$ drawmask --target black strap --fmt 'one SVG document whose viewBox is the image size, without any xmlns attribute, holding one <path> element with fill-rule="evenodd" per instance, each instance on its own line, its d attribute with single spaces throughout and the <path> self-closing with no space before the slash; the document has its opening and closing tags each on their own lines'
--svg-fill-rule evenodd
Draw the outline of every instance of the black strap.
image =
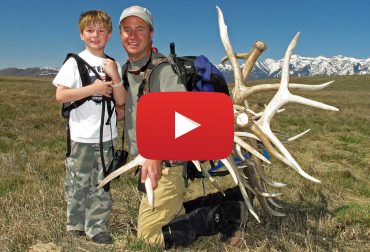
<svg viewBox="0 0 370 252">
<path fill-rule="evenodd" d="M 125 64 L 122 67 L 122 78 L 123 84 L 126 90 L 128 90 L 129 84 L 127 74 L 128 69 L 128 65 L 129 61 L 127 60 Z"/>
<path fill-rule="evenodd" d="M 106 101 L 105 97 L 103 97 L 102 108 L 101 119 L 100 132 L 99 143 L 99 147 L 103 172 L 104 177 L 106 177 L 107 173 L 106 167 L 105 164 L 104 155 L 103 136 L 104 123 L 105 109 L 105 103 L 106 105 L 105 99 Z M 104 186 L 104 189 L 107 193 L 110 189 L 110 183 L 108 183 Z"/>
<path fill-rule="evenodd" d="M 72 53 L 68 53 L 64 62 L 64 63 L 71 57 L 72 57 L 76 60 L 78 67 L 80 73 L 83 72 L 83 67 L 87 66 L 86 67 L 93 72 L 98 79 L 102 80 L 102 79 L 98 72 L 89 64 L 82 58 L 77 54 Z M 84 87 L 85 86 L 90 84 L 92 83 L 82 83 Z M 106 55 L 108 58 L 112 59 L 112 58 Z"/>
<path fill-rule="evenodd" d="M 69 157 L 71 153 L 71 141 L 70 130 L 69 123 L 67 120 L 66 127 L 66 134 L 67 132 L 66 136 L 67 134 L 66 139 L 66 157 Z"/>
</svg>

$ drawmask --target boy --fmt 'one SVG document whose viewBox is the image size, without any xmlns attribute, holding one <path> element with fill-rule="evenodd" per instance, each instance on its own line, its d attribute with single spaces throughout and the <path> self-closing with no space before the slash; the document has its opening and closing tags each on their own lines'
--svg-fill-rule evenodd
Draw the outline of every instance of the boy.
<svg viewBox="0 0 370 252">
<path fill-rule="evenodd" d="M 56 98 L 58 103 L 74 102 L 90 96 L 98 99 L 89 99 L 80 106 L 70 111 L 69 121 L 71 145 L 71 153 L 65 160 L 66 167 L 65 196 L 67 204 L 67 236 L 74 237 L 87 236 L 97 243 L 107 244 L 112 242 L 112 238 L 106 227 L 106 223 L 112 210 L 111 194 L 103 189 L 98 190 L 96 185 L 104 176 L 100 152 L 100 126 L 103 127 L 102 141 L 105 164 L 109 164 L 112 157 L 112 145 L 117 136 L 116 114 L 112 113 L 109 126 L 105 123 L 101 126 L 102 101 L 103 96 L 114 99 L 116 103 L 116 107 L 122 110 L 125 93 L 122 83 L 119 63 L 107 58 L 104 52 L 105 46 L 111 36 L 112 28 L 111 17 L 105 12 L 98 10 L 92 10 L 81 14 L 79 21 L 80 36 L 85 45 L 86 49 L 78 54 L 83 59 L 98 72 L 102 80 L 96 79 L 91 85 L 83 86 L 81 80 L 76 60 L 72 57 L 67 60 L 58 73 L 52 83 L 57 87 Z M 109 118 L 107 109 L 105 109 L 104 122 Z M 96 77 L 90 70 L 89 72 L 90 77 Z M 108 100 L 111 106 L 113 107 L 113 102 Z"/>
</svg>

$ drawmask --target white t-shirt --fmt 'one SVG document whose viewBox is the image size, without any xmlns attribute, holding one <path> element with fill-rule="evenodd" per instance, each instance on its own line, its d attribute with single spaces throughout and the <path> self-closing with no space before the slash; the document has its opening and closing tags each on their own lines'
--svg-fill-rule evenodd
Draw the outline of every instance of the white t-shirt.
<svg viewBox="0 0 370 252">
<path fill-rule="evenodd" d="M 71 140 L 83 143 L 99 143 L 102 107 L 102 103 L 97 103 L 89 99 L 76 109 L 71 110 L 69 122 L 70 130 Z M 76 60 L 73 58 L 69 58 L 64 64 L 52 82 L 56 86 L 61 85 L 70 88 L 81 88 L 82 84 L 78 69 Z M 105 58 L 98 57 L 86 50 L 85 50 L 77 54 L 94 68 L 99 73 L 103 80 L 105 79 L 105 74 L 102 69 Z M 103 143 L 117 137 L 116 116 L 114 111 L 111 118 L 111 125 L 104 125 L 108 117 L 108 110 L 106 105 L 105 110 L 103 134 Z M 118 69 L 120 76 L 122 76 L 121 65 L 117 62 Z M 90 76 L 96 76 L 90 70 Z"/>
</svg>

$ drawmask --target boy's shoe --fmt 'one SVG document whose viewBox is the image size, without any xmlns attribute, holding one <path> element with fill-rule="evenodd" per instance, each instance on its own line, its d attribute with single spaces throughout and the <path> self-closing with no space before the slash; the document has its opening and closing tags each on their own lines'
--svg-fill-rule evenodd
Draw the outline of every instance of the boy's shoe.
<svg viewBox="0 0 370 252">
<path fill-rule="evenodd" d="M 113 243 L 113 240 L 109 232 L 102 232 L 100 233 L 99 233 L 93 237 L 92 236 L 92 240 L 96 243 L 101 244 L 109 244 Z"/>
<path fill-rule="evenodd" d="M 84 231 L 78 230 L 69 230 L 71 231 L 67 231 L 67 237 L 71 237 L 69 238 L 76 237 L 81 237 L 86 236 L 86 233 Z"/>
</svg>

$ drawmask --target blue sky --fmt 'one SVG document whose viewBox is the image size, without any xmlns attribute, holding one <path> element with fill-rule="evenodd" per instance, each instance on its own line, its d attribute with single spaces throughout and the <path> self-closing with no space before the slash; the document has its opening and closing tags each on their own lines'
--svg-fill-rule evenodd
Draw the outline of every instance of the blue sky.
<svg viewBox="0 0 370 252">
<path fill-rule="evenodd" d="M 178 55 L 198 55 L 203 54 L 209 57 L 212 62 L 217 63 L 225 54 L 220 40 L 215 5 L 219 5 L 223 12 L 233 46 L 236 51 L 245 52 L 249 50 L 253 42 L 258 39 L 263 40 L 268 46 L 268 50 L 264 52 L 260 59 L 272 58 L 277 59 L 282 58 L 289 42 L 297 31 L 302 33 L 295 52 L 300 55 L 312 57 L 341 55 L 358 58 L 370 58 L 370 33 L 369 29 L 370 19 L 370 1 L 364 0 L 351 1 L 321 0 L 300 1 L 296 0 L 180 0 L 153 0 L 149 1 L 107 0 L 75 0 L 65 1 L 17 0 L 7 1 L 0 1 L 0 22 L 1 26 L 0 45 L 0 69 L 11 67 L 24 67 L 41 66 L 60 67 L 65 56 L 69 52 L 79 52 L 85 48 L 80 38 L 77 23 L 80 13 L 90 9 L 101 9 L 107 11 L 112 17 L 114 27 L 111 39 L 106 49 L 106 53 L 122 63 L 127 59 L 122 48 L 118 32 L 118 19 L 123 9 L 132 5 L 141 5 L 150 9 L 154 17 L 154 44 L 163 54 L 168 54 L 169 42 L 175 42 Z"/>
</svg>

